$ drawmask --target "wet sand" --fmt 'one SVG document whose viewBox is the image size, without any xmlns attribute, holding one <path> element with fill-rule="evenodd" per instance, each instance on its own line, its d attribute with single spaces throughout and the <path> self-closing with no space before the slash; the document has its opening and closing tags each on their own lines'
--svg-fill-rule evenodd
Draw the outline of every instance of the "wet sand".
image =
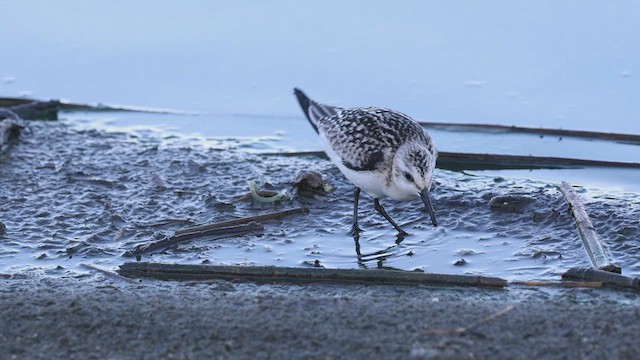
<svg viewBox="0 0 640 360">
<path fill-rule="evenodd" d="M 605 289 L 562 289 L 518 288 L 503 290 L 464 288 L 316 284 L 308 285 L 261 285 L 220 281 L 205 283 L 182 283 L 144 280 L 132 282 L 97 275 L 64 278 L 36 277 L 0 280 L 0 359 L 105 359 L 174 358 L 183 359 L 288 358 L 332 359 L 375 358 L 407 359 L 470 358 L 523 358 L 638 358 L 640 354 L 640 293 Z M 462 334 L 422 334 L 423 330 L 446 329 L 469 326 L 507 307 L 514 306 L 513 310 L 485 322 Z"/>
<path fill-rule="evenodd" d="M 187 227 L 299 207 L 309 207 L 309 214 L 292 216 L 263 223 L 264 231 L 220 240 L 198 239 L 145 257 L 143 261 L 193 264 L 307 266 L 320 265 L 329 268 L 391 268 L 439 273 L 496 276 L 512 280 L 555 280 L 570 267 L 588 267 L 589 263 L 566 203 L 553 184 L 521 179 L 474 175 L 438 169 L 432 195 L 439 223 L 437 228 L 433 227 L 420 201 L 404 203 L 382 200 L 389 214 L 412 235 L 401 240 L 391 226 L 373 210 L 371 198 L 363 196 L 360 207 L 360 225 L 364 230 L 357 244 L 348 234 L 353 208 L 353 187 L 329 161 L 312 157 L 261 156 L 245 151 L 256 143 L 236 144 L 233 139 L 218 139 L 214 147 L 203 146 L 196 140 L 162 136 L 157 132 L 144 130 L 120 132 L 78 128 L 67 122 L 32 122 L 22 138 L 0 162 L 0 221 L 7 226 L 0 245 L 0 272 L 15 273 L 40 268 L 46 275 L 61 276 L 84 262 L 113 269 L 122 262 L 121 255 L 140 245 L 161 239 Z M 626 275 L 639 276 L 640 264 L 634 255 L 640 251 L 639 200 L 636 194 L 582 188 L 580 195 L 584 198 L 597 231 L 607 242 Z M 333 189 L 325 195 L 306 196 L 295 191 L 290 183 L 301 169 L 319 171 Z M 239 200 L 248 192 L 247 180 L 273 184 L 263 188 L 279 191 L 288 188 L 293 198 L 278 204 Z M 529 200 L 517 209 L 492 208 L 491 199 L 521 196 Z"/>
</svg>

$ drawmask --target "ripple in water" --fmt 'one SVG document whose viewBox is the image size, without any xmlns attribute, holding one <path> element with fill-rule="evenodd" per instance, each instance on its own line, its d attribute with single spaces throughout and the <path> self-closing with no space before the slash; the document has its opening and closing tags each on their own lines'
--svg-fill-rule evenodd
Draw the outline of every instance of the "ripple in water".
<svg viewBox="0 0 640 360">
<path fill-rule="evenodd" d="M 386 199 L 382 202 L 392 217 L 412 235 L 399 239 L 389 224 L 374 211 L 371 198 L 363 197 L 360 206 L 362 234 L 358 242 L 348 235 L 352 211 L 352 187 L 329 161 L 308 157 L 292 158 L 263 156 L 242 151 L 237 139 L 218 140 L 213 148 L 199 142 L 145 132 L 143 136 L 122 132 L 72 127 L 60 122 L 41 123 L 33 122 L 29 133 L 0 162 L 0 219 L 6 226 L 6 233 L 0 237 L 0 272 L 16 273 L 36 270 L 56 277 L 77 270 L 81 262 L 114 268 L 127 260 L 120 255 L 139 244 L 154 241 L 185 227 L 301 206 L 309 207 L 311 213 L 264 223 L 265 229 L 261 235 L 246 235 L 217 240 L 198 239 L 143 258 L 157 262 L 299 266 L 321 266 L 333 268 L 387 268 L 444 273 L 498 276 L 510 279 L 554 279 L 569 267 L 590 265 L 565 201 L 553 185 L 529 180 L 503 179 L 437 170 L 433 198 L 440 226 L 433 228 L 420 202 L 398 203 Z M 608 241 L 625 274 L 640 275 L 640 265 L 634 255 L 640 251 L 640 203 L 636 194 L 599 192 L 596 188 L 580 194 L 587 199 L 590 214 L 598 232 Z M 238 199 L 248 191 L 246 181 L 269 182 L 276 189 L 288 188 L 298 171 L 303 169 L 320 171 L 334 188 L 328 195 L 309 197 L 295 195 L 292 200 L 277 204 L 267 204 Z M 516 209 L 498 209 L 489 205 L 493 197 L 524 194 L 530 199 L 528 203 Z"/>
</svg>

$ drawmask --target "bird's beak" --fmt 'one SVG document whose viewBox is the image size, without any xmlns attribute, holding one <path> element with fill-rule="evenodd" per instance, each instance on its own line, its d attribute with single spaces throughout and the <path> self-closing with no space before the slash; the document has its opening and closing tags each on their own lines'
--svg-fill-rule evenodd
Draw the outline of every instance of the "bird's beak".
<svg viewBox="0 0 640 360">
<path fill-rule="evenodd" d="M 434 210 L 431 201 L 428 188 L 424 188 L 420 193 L 420 196 L 425 205 L 426 208 L 430 216 L 432 223 L 435 227 L 437 227 L 437 223 Z"/>
</svg>

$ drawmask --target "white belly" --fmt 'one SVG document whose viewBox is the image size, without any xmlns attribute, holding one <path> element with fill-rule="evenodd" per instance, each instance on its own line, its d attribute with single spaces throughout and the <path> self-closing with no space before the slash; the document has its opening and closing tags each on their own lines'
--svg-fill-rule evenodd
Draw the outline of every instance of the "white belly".
<svg viewBox="0 0 640 360">
<path fill-rule="evenodd" d="M 343 163 L 341 158 L 333 151 L 325 137 L 321 135 L 321 137 L 326 153 L 333 162 L 345 176 L 350 181 L 356 186 L 373 197 L 378 198 L 385 197 L 387 192 L 384 175 L 382 172 L 374 171 L 357 171 L 347 168 Z"/>
</svg>

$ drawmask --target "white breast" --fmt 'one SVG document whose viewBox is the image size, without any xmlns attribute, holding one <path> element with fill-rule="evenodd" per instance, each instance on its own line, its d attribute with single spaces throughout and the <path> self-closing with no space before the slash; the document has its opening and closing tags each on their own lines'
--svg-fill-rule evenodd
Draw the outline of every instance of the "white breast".
<svg viewBox="0 0 640 360">
<path fill-rule="evenodd" d="M 387 190 L 385 184 L 385 174 L 381 171 L 358 171 L 352 170 L 344 166 L 342 159 L 334 152 L 325 136 L 321 132 L 320 137 L 325 151 L 332 161 L 347 178 L 350 181 L 356 186 L 373 197 L 378 198 L 385 197 Z"/>
</svg>

